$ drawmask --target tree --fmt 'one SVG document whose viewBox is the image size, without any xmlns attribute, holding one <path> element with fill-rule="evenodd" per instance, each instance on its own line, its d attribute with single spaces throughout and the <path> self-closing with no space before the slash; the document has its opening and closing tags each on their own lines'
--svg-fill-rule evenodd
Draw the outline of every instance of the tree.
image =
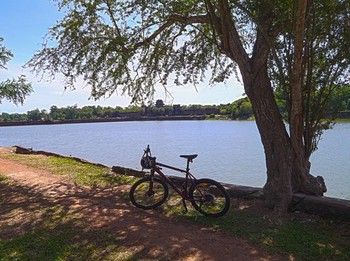
<svg viewBox="0 0 350 261">
<path fill-rule="evenodd" d="M 38 121 L 42 120 L 43 116 L 42 112 L 37 108 L 37 109 L 29 111 L 27 111 L 27 119 L 30 121 Z"/>
<path fill-rule="evenodd" d="M 329 102 L 329 106 L 331 111 L 350 111 L 350 85 L 349 85 L 341 88 L 339 88 L 333 93 L 332 98 Z"/>
<path fill-rule="evenodd" d="M 251 117 L 252 117 L 253 113 L 252 110 L 252 106 L 250 101 L 248 97 L 244 97 L 235 101 L 229 106 L 229 110 L 231 114 L 231 118 L 234 119 L 247 119 Z"/>
<path fill-rule="evenodd" d="M 21 74 L 16 81 L 16 79 L 8 79 L 0 83 L 0 102 L 5 99 L 17 105 L 19 104 L 23 104 L 24 100 L 33 90 L 30 83 L 28 83 L 25 76 Z M 6 65 L 9 60 L 13 57 L 13 54 L 2 45 L 3 38 L 0 36 L 0 69 L 6 69 Z"/>
<path fill-rule="evenodd" d="M 64 116 L 66 120 L 69 120 L 76 119 L 77 113 L 77 105 L 73 105 L 75 106 L 68 106 L 63 109 L 63 112 L 65 116 Z"/>
<path fill-rule="evenodd" d="M 349 61 L 350 57 L 349 48 L 350 42 L 349 35 L 350 31 L 348 14 L 349 6 L 341 1 L 299 1 L 297 15 L 291 19 L 296 23 L 295 28 L 290 28 L 281 35 L 276 43 L 274 66 L 271 67 L 271 75 L 279 95 L 285 99 L 287 106 L 287 119 L 289 123 L 292 143 L 296 156 L 300 158 L 295 161 L 293 173 L 293 187 L 298 188 L 304 192 L 310 189 L 309 173 L 310 169 L 310 155 L 316 150 L 319 139 L 324 130 L 329 128 L 342 102 L 338 100 L 338 107 L 331 103 L 337 94 L 349 84 Z"/>
<path fill-rule="evenodd" d="M 283 214 L 291 204 L 292 192 L 297 191 L 318 195 L 324 194 L 318 179 L 307 178 L 308 186 L 299 186 L 291 181 L 293 176 L 299 177 L 300 173 L 295 171 L 294 164 L 301 158 L 296 155 L 298 151 L 287 131 L 275 99 L 273 87 L 269 73 L 269 66 L 275 46 L 279 41 L 281 35 L 287 31 L 300 16 L 295 16 L 296 2 L 292 1 L 264 0 L 257 1 L 235 0 L 197 0 L 175 1 L 162 0 L 156 1 L 148 0 L 132 1 L 92 0 L 60 0 L 60 8 L 66 8 L 67 13 L 63 20 L 50 30 L 50 39 L 58 42 L 54 47 L 45 44 L 42 50 L 36 53 L 28 65 L 38 72 L 46 72 L 53 77 L 57 73 L 63 73 L 66 77 L 66 87 L 73 88 L 75 80 L 81 76 L 91 85 L 93 97 L 98 98 L 119 91 L 131 95 L 136 103 L 152 97 L 157 84 L 167 85 L 172 79 L 175 84 L 197 84 L 206 77 L 207 72 L 211 73 L 210 83 L 224 82 L 239 69 L 246 93 L 250 100 L 265 152 L 267 173 L 267 181 L 264 187 L 265 203 L 274 209 L 274 214 L 279 215 Z M 343 1 L 333 1 L 340 5 L 348 5 Z M 300 102 L 296 108 L 300 111 Z"/>
<path fill-rule="evenodd" d="M 85 119 L 91 119 L 93 116 L 93 110 L 92 106 L 84 106 L 80 111 L 79 115 L 80 117 L 78 118 Z"/>
</svg>

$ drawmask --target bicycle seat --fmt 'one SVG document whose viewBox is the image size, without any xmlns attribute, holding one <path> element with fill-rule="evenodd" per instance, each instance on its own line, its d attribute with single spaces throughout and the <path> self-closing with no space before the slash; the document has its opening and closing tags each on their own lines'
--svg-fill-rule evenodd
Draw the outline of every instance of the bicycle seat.
<svg viewBox="0 0 350 261">
<path fill-rule="evenodd" d="M 180 155 L 180 157 L 185 158 L 188 160 L 192 160 L 198 156 L 198 154 L 194 154 L 190 155 Z"/>
</svg>

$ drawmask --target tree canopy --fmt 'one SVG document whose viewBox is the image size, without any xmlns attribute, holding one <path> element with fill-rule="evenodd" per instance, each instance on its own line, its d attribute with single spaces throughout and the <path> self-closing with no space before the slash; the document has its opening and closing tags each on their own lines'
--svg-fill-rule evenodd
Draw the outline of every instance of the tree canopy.
<svg viewBox="0 0 350 261">
<path fill-rule="evenodd" d="M 27 81 L 25 76 L 21 75 L 16 79 L 8 79 L 0 83 L 0 102 L 5 99 L 17 105 L 23 103 L 27 95 L 28 95 L 33 91 L 31 85 Z M 2 44 L 3 39 L 4 38 L 0 37 L 0 69 L 6 69 L 6 64 L 10 61 L 13 56 L 12 52 L 5 48 Z"/>
<path fill-rule="evenodd" d="M 203 14 L 206 5 L 200 1 L 93 1 L 60 1 L 60 8 L 69 10 L 63 20 L 51 29 L 47 41 L 42 50 L 34 56 L 29 65 L 38 71 L 44 71 L 53 76 L 57 73 L 63 73 L 66 77 L 66 88 L 74 88 L 74 83 L 78 77 L 83 77 L 92 88 L 91 96 L 97 98 L 117 92 L 125 93 L 133 97 L 133 102 L 139 103 L 148 98 L 152 98 L 155 86 L 160 85 L 166 86 L 170 81 L 178 85 L 190 83 L 196 85 L 204 78 L 208 70 L 212 72 L 211 83 L 225 81 L 235 69 L 234 63 L 220 54 L 210 29 L 210 16 Z M 48 43 L 53 40 L 59 44 L 52 48 Z"/>
</svg>

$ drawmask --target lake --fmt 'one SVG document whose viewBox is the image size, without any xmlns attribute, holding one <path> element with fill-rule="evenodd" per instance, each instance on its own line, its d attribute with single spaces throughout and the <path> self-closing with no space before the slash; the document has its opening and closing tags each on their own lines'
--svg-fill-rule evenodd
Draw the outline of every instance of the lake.
<svg viewBox="0 0 350 261">
<path fill-rule="evenodd" d="M 115 165 L 141 170 L 139 162 L 145 147 L 149 144 L 153 154 L 160 162 L 180 167 L 185 167 L 185 160 L 179 157 L 180 154 L 200 154 L 191 165 L 191 172 L 198 177 L 209 177 L 225 183 L 262 187 L 266 180 L 266 174 L 264 154 L 258 131 L 254 121 L 152 121 L 147 122 L 122 122 L 24 126 L 0 127 L 0 146 L 6 147 L 16 145 L 78 157 L 110 166 Z M 312 164 L 311 173 L 324 177 L 328 189 L 327 196 L 350 199 L 350 158 L 349 154 L 350 142 L 350 123 L 337 123 L 333 129 L 325 132 L 319 144 L 319 148 L 313 155 L 311 160 Z M 167 174 L 176 174 L 171 172 Z"/>
</svg>

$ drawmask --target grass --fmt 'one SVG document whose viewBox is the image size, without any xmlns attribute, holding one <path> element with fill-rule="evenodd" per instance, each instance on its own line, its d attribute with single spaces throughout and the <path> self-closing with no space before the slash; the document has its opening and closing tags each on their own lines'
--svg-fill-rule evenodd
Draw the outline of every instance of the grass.
<svg viewBox="0 0 350 261">
<path fill-rule="evenodd" d="M 349 123 L 350 121 L 350 119 L 348 118 L 337 118 L 335 121 L 335 123 Z"/>
<path fill-rule="evenodd" d="M 105 167 L 97 166 L 92 164 L 82 163 L 70 158 L 59 157 L 51 156 L 35 155 L 9 154 L 2 154 L 1 156 L 8 159 L 36 168 L 51 172 L 51 173 L 68 177 L 78 184 L 82 185 L 104 187 L 104 186 L 113 185 L 133 183 L 134 179 L 123 175 L 113 175 L 109 174 L 109 168 Z"/>
<path fill-rule="evenodd" d="M 240 209 L 235 206 L 231 206 L 231 210 L 224 216 L 217 219 L 207 218 L 199 214 L 191 208 L 188 213 L 184 214 L 181 202 L 177 199 L 177 204 L 167 205 L 163 206 L 161 212 L 167 213 L 185 222 L 195 222 L 232 235 L 244 238 L 251 243 L 264 248 L 273 253 L 279 253 L 300 260 L 350 260 L 350 222 L 337 222 L 320 218 L 310 219 L 301 218 L 297 220 L 293 219 L 286 220 L 283 225 L 274 225 L 265 217 L 258 214 L 260 213 L 254 213 L 254 209 L 248 211 L 244 209 Z"/>
<path fill-rule="evenodd" d="M 73 229 L 67 224 L 54 229 L 41 228 L 29 233 L 20 236 L 9 242 L 4 242 L 0 241 L 0 256 L 5 257 L 5 260 L 100 260 L 101 256 L 103 256 L 104 260 L 129 260 L 134 254 L 118 246 L 118 241 L 109 235 L 104 234 L 99 231 L 83 234 L 84 238 L 81 238 L 80 230 Z M 108 255 L 102 254 L 108 252 Z"/>
<path fill-rule="evenodd" d="M 204 217 L 197 212 L 188 204 L 189 212 L 185 214 L 180 198 L 170 191 L 169 200 L 156 211 L 161 215 L 168 215 L 180 222 L 200 224 L 230 234 L 244 238 L 253 244 L 266 249 L 272 253 L 279 253 L 298 260 L 350 260 L 350 222 L 339 222 L 331 220 L 316 218 L 301 214 L 294 214 L 281 225 L 271 224 L 264 214 L 254 209 L 254 205 L 249 205 L 245 208 L 238 207 L 238 201 L 234 199 L 230 211 L 223 217 L 217 219 Z M 58 207 L 47 206 L 40 207 L 42 222 L 31 231 L 14 237 L 9 240 L 0 239 L 0 260 L 88 260 L 101 259 L 101 252 L 104 260 L 139 260 L 138 252 L 120 247 L 120 239 L 102 230 L 86 230 L 87 225 L 73 213 L 68 213 Z M 65 175 L 80 184 L 91 186 L 106 186 L 131 183 L 136 180 L 120 175 L 108 175 L 108 169 L 88 164 L 82 164 L 71 159 L 33 155 L 21 155 L 7 154 L 0 155 L 33 167 L 49 171 L 58 175 Z M 2 186 L 16 186 L 0 175 L 0 194 Z M 3 202 L 0 199 L 0 213 Z M 0 221 L 0 232 L 2 227 Z"/>
<path fill-rule="evenodd" d="M 286 219 L 282 225 L 272 224 L 264 214 L 255 211 L 254 206 L 249 206 L 249 200 L 247 208 L 240 209 L 236 204 L 238 204 L 238 200 L 233 200 L 231 208 L 225 216 L 218 218 L 208 218 L 199 214 L 188 202 L 187 207 L 189 211 L 185 214 L 181 199 L 176 193 L 170 191 L 168 202 L 156 210 L 161 214 L 172 216 L 181 222 L 195 223 L 200 224 L 213 229 L 244 238 L 253 244 L 266 249 L 270 252 L 282 254 L 298 260 L 342 260 L 346 261 L 350 260 L 350 222 L 341 222 L 307 215 L 300 213 L 299 218 L 297 213 Z"/>
</svg>

